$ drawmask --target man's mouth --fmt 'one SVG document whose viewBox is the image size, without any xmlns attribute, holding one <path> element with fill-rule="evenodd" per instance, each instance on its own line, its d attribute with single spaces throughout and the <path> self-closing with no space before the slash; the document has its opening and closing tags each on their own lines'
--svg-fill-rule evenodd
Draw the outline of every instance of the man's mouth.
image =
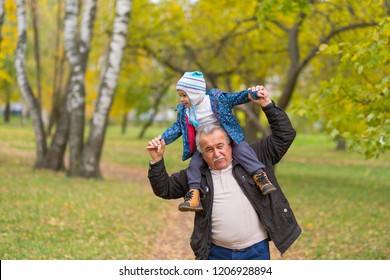
<svg viewBox="0 0 390 280">
<path fill-rule="evenodd" d="M 212 160 L 215 162 L 225 159 L 225 157 L 221 157 L 219 158 Z"/>
</svg>

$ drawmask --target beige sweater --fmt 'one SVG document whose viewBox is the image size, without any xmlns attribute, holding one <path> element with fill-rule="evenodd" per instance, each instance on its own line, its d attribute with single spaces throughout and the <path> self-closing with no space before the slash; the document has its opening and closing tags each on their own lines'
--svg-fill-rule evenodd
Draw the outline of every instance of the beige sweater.
<svg viewBox="0 0 390 280">
<path fill-rule="evenodd" d="M 211 241 L 216 245 L 231 249 L 241 249 L 246 248 L 267 238 L 268 235 L 259 218 L 251 204 L 240 188 L 232 174 L 232 163 L 225 170 L 211 170 L 214 187 L 214 197 L 212 215 L 212 230 Z"/>
</svg>

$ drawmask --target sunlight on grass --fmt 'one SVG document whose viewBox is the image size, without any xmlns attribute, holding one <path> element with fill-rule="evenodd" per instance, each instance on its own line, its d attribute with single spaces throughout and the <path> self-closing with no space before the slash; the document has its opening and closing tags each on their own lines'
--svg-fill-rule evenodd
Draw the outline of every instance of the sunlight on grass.
<svg viewBox="0 0 390 280">
<path fill-rule="evenodd" d="M 148 186 L 130 178 L 107 178 L 100 180 L 71 179 L 61 173 L 32 169 L 35 153 L 34 135 L 31 127 L 9 126 L 0 125 L 0 209 L 1 213 L 0 244 L 0 259 L 148 259 L 159 233 L 164 227 L 164 222 L 168 209 L 168 204 L 155 197 Z M 320 135 L 298 135 L 286 157 L 276 166 L 276 173 L 280 184 L 289 200 L 303 231 L 302 235 L 289 251 L 301 259 L 390 259 L 389 217 L 390 213 L 390 161 L 384 156 L 378 159 L 365 160 L 362 155 L 348 151 L 335 151 L 335 143 Z M 122 134 L 119 127 L 109 127 L 102 156 L 102 163 L 147 171 L 149 157 L 144 149 L 148 140 L 160 134 L 164 128 L 151 128 L 144 139 L 138 139 L 140 127 L 129 127 L 127 134 Z M 168 173 L 187 167 L 189 161 L 181 161 L 182 145 L 180 139 L 167 146 L 166 159 Z"/>
<path fill-rule="evenodd" d="M 2 259 L 143 259 L 148 258 L 147 254 L 155 242 L 155 237 L 158 228 L 163 226 L 163 221 L 157 217 L 165 211 L 163 205 L 143 186 L 135 185 L 125 181 L 107 179 L 101 180 L 70 179 L 61 173 L 55 173 L 48 171 L 31 169 L 32 160 L 19 161 L 14 158 L 6 158 L 7 166 L 2 166 L 0 183 L 1 189 L 1 225 L 0 234 L 1 238 L 0 255 Z"/>
</svg>

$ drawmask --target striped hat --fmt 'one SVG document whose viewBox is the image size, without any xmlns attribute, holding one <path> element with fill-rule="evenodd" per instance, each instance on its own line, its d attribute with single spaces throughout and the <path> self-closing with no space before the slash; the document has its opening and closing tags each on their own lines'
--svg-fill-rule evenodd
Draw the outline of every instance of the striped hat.
<svg viewBox="0 0 390 280">
<path fill-rule="evenodd" d="M 206 92 L 206 87 L 205 80 L 202 73 L 197 71 L 193 71 L 195 72 L 185 72 L 184 74 L 178 82 L 176 86 L 176 90 L 181 90 L 185 92 L 190 100 L 191 104 L 194 106 L 198 104 L 204 97 Z"/>
</svg>

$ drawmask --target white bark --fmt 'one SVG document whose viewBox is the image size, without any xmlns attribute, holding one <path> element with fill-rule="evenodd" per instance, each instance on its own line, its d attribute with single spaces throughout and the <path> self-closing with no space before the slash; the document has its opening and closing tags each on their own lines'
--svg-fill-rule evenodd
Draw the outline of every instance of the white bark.
<svg viewBox="0 0 390 280">
<path fill-rule="evenodd" d="M 66 55 L 71 66 L 71 74 L 69 91 L 67 101 L 67 107 L 70 115 L 69 142 L 70 153 L 69 154 L 69 175 L 77 174 L 81 159 L 84 144 L 85 102 L 85 75 L 90 47 L 93 31 L 93 25 L 96 13 L 96 4 L 97 0 L 86 0 L 84 3 L 84 10 L 80 28 L 80 38 L 78 38 L 78 21 L 80 0 L 66 0 L 64 31 L 64 40 Z"/>
<path fill-rule="evenodd" d="M 113 33 L 109 51 L 107 67 L 103 76 L 101 85 L 99 91 L 99 95 L 92 121 L 92 125 L 87 144 L 84 150 L 81 169 L 83 177 L 101 177 L 99 166 L 100 157 L 103 145 L 109 112 L 111 108 L 120 71 L 123 52 L 126 45 L 128 26 L 130 19 L 130 13 L 132 2 L 131 0 L 117 0 L 116 5 L 116 15 L 114 20 Z"/>
<path fill-rule="evenodd" d="M 36 159 L 35 166 L 39 168 L 47 151 L 47 144 L 39 105 L 33 93 L 26 74 L 25 65 L 25 57 L 27 42 L 27 35 L 26 33 L 27 25 L 25 8 L 25 4 L 24 0 L 17 0 L 17 10 L 18 32 L 18 37 L 17 48 L 15 52 L 15 65 L 17 77 L 17 81 L 23 98 L 29 108 L 34 127 L 36 146 Z"/>
<path fill-rule="evenodd" d="M 5 12 L 5 0 L 0 0 L 0 45 L 1 47 L 2 35 L 2 28 L 4 20 Z M 0 46 L 0 50 L 1 52 L 1 48 Z"/>
<path fill-rule="evenodd" d="M 79 6 L 77 0 L 66 0 L 66 4 L 65 11 L 66 14 L 64 22 L 64 38 L 65 50 L 68 60 L 72 67 L 76 67 L 80 60 L 79 53 L 77 47 L 77 20 L 79 12 Z"/>
</svg>

